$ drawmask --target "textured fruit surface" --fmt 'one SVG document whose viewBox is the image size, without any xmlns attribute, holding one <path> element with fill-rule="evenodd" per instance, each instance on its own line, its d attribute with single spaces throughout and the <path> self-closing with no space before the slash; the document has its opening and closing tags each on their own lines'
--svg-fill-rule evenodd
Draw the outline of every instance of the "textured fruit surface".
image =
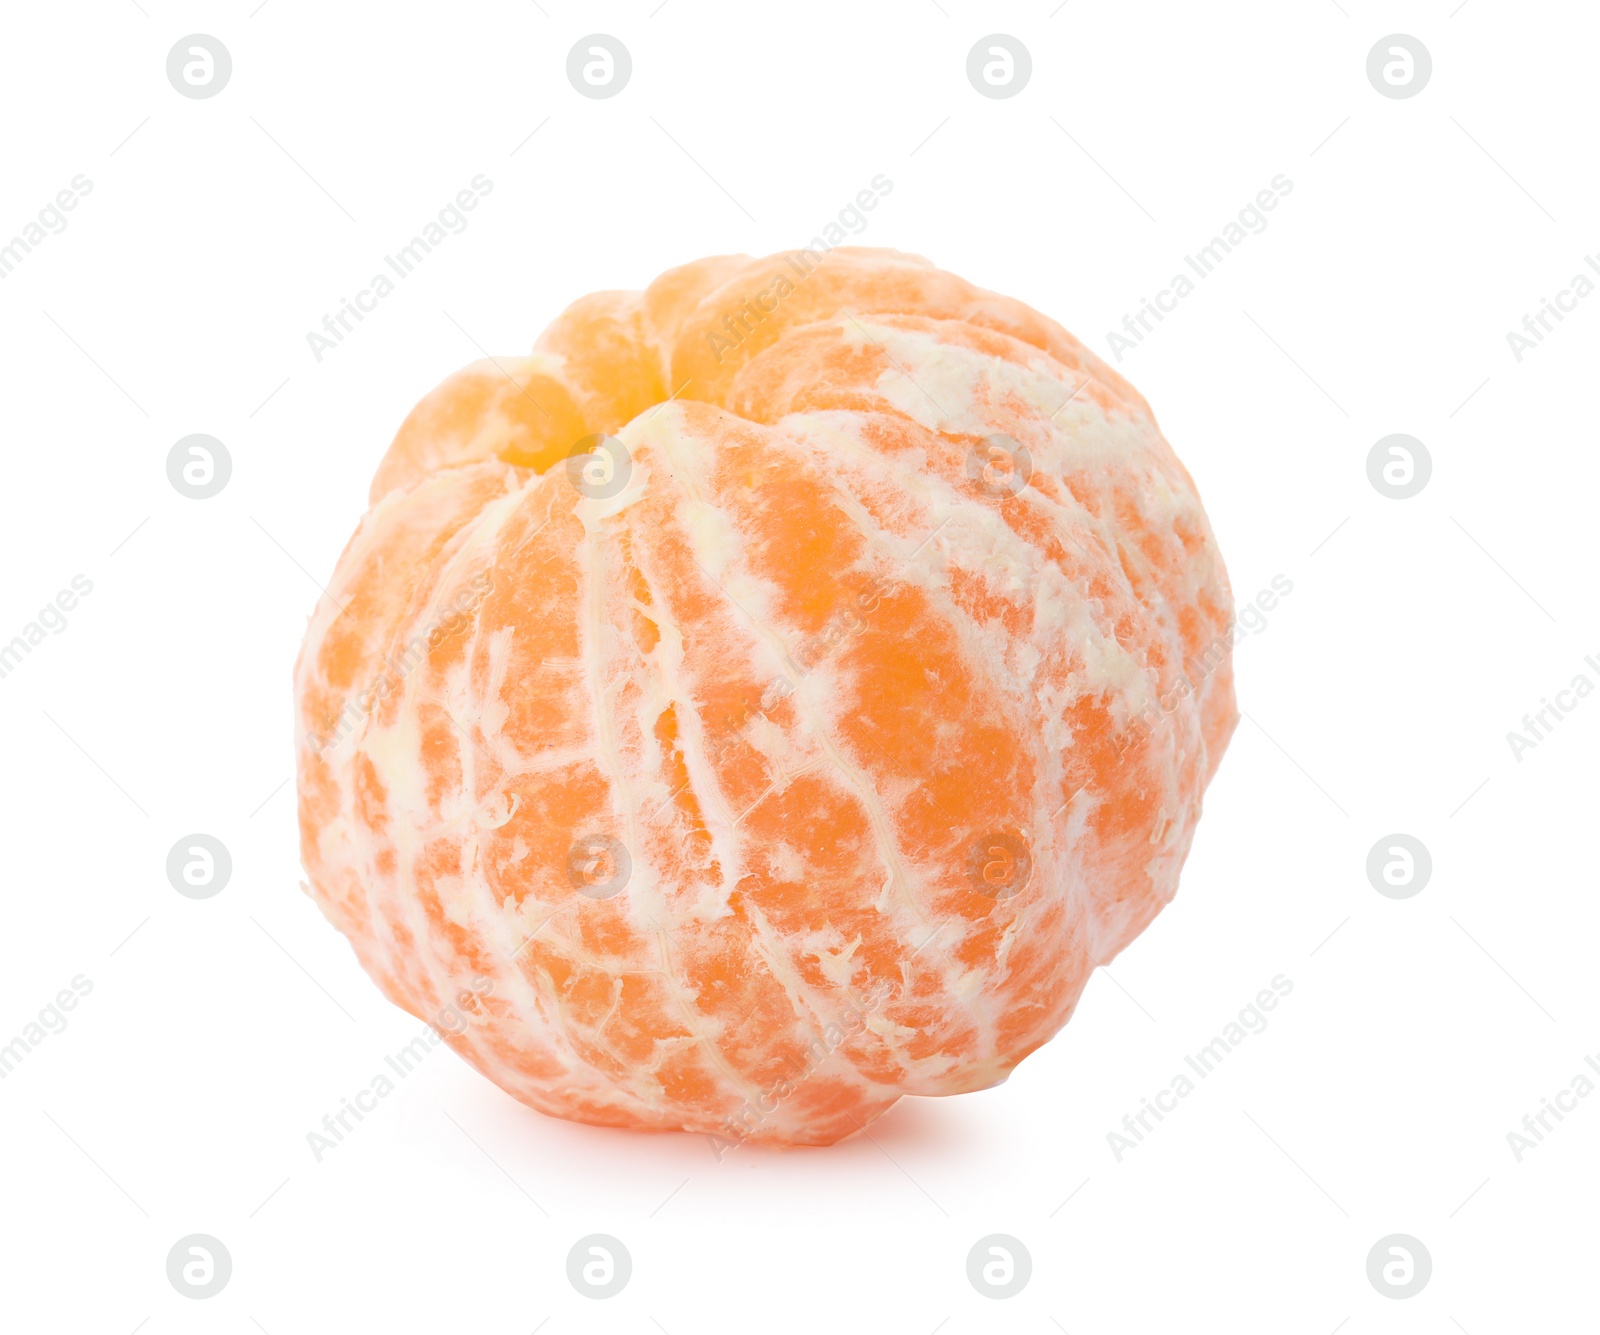
<svg viewBox="0 0 1600 1335">
<path fill-rule="evenodd" d="M 312 618 L 296 672 L 300 828 L 311 893 L 389 998 L 423 1020 L 464 1013 L 446 1036 L 460 1054 L 518 1100 L 549 1114 L 594 1124 L 703 1131 L 733 1141 L 826 1145 L 862 1128 L 904 1094 L 943 1095 L 992 1086 L 1067 1021 L 1092 969 L 1123 949 L 1173 896 L 1209 781 L 1235 724 L 1228 578 L 1194 487 L 1139 394 L 1063 329 L 1030 309 L 897 252 L 842 249 L 769 258 L 717 257 L 669 271 L 643 292 L 600 293 L 573 304 L 525 357 L 482 361 L 450 377 L 413 410 L 378 469 L 365 515 Z"/>
</svg>

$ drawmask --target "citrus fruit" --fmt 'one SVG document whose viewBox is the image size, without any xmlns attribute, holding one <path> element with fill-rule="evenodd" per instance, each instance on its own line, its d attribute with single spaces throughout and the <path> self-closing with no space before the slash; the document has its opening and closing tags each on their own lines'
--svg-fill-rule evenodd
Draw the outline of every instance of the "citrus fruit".
<svg viewBox="0 0 1600 1335">
<path fill-rule="evenodd" d="M 1228 578 L 1194 487 L 1137 392 L 1061 327 L 1026 307 L 895 251 L 847 249 L 704 260 L 669 271 L 643 292 L 601 292 L 571 305 L 525 357 L 482 361 L 454 374 L 415 407 L 376 472 L 369 507 L 312 617 L 296 671 L 299 819 L 310 893 L 390 1000 L 434 1025 L 477 1070 L 533 1109 L 589 1124 L 706 1132 L 733 1143 L 829 1144 L 865 1126 L 903 1095 L 946 1095 L 992 1086 L 1065 1024 L 1092 971 L 1129 943 L 1174 894 L 1209 782 L 1235 724 Z"/>
</svg>

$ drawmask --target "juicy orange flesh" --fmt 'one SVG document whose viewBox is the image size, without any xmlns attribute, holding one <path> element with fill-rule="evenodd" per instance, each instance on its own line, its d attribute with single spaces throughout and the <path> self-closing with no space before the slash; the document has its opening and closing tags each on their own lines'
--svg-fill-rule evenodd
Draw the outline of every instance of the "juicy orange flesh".
<svg viewBox="0 0 1600 1335">
<path fill-rule="evenodd" d="M 1209 780 L 1234 725 L 1228 580 L 1192 484 L 1136 392 L 1057 325 L 1025 307 L 895 252 L 836 250 L 814 265 L 723 256 L 670 271 L 643 293 L 599 293 L 568 308 L 527 357 L 480 363 L 449 378 L 409 416 L 375 477 L 372 503 L 313 618 L 297 670 L 301 841 L 313 895 L 390 998 L 430 1023 L 469 993 L 470 1024 L 441 1024 L 461 1054 L 519 1099 L 544 1112 L 596 1124 L 705 1131 L 736 1140 L 825 1144 L 856 1131 L 906 1093 L 945 1094 L 992 1085 L 1065 1023 L 1092 969 L 1128 944 L 1172 895 Z M 581 495 L 563 461 L 594 433 L 618 437 L 632 472 L 616 496 Z M 587 892 L 625 871 L 626 885 L 607 898 Z"/>
</svg>

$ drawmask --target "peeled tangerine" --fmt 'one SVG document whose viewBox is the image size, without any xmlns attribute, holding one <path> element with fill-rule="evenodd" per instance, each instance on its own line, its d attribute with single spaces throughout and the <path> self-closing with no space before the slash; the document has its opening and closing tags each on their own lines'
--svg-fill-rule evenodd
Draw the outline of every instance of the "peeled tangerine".
<svg viewBox="0 0 1600 1335">
<path fill-rule="evenodd" d="M 705 259 L 667 272 L 643 292 L 599 292 L 568 307 L 525 358 L 480 361 L 449 378 L 410 413 L 376 473 L 369 507 L 311 620 L 296 674 L 300 827 L 311 893 L 391 1001 L 437 1026 L 465 1059 L 527 1106 L 581 1123 L 708 1132 L 723 1142 L 829 1144 L 867 1125 L 903 1095 L 948 1095 L 992 1086 L 1067 1021 L 1092 969 L 1127 945 L 1173 895 L 1209 782 L 1235 724 L 1228 578 L 1194 487 L 1137 391 L 1059 326 L 1028 308 L 893 250 L 839 249 Z"/>
</svg>

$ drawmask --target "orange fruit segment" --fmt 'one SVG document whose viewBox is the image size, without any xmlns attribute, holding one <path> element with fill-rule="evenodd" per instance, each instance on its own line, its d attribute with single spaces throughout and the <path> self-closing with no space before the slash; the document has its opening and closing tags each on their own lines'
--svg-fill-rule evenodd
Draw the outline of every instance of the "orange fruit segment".
<svg viewBox="0 0 1600 1335">
<path fill-rule="evenodd" d="M 484 360 L 450 377 L 412 411 L 377 470 L 371 503 L 312 618 L 296 672 L 299 817 L 310 892 L 390 1000 L 443 1030 L 460 1055 L 523 1103 L 592 1124 L 705 1132 L 735 1143 L 829 1144 L 862 1128 L 905 1094 L 949 1094 L 992 1086 L 1066 1022 L 1091 972 L 1130 942 L 1173 895 L 1209 783 L 1235 724 L 1228 578 L 1195 489 L 1138 393 L 1058 324 L 899 252 L 846 249 L 704 260 L 668 272 L 642 293 L 598 293 L 567 308 L 526 357 Z"/>
</svg>

